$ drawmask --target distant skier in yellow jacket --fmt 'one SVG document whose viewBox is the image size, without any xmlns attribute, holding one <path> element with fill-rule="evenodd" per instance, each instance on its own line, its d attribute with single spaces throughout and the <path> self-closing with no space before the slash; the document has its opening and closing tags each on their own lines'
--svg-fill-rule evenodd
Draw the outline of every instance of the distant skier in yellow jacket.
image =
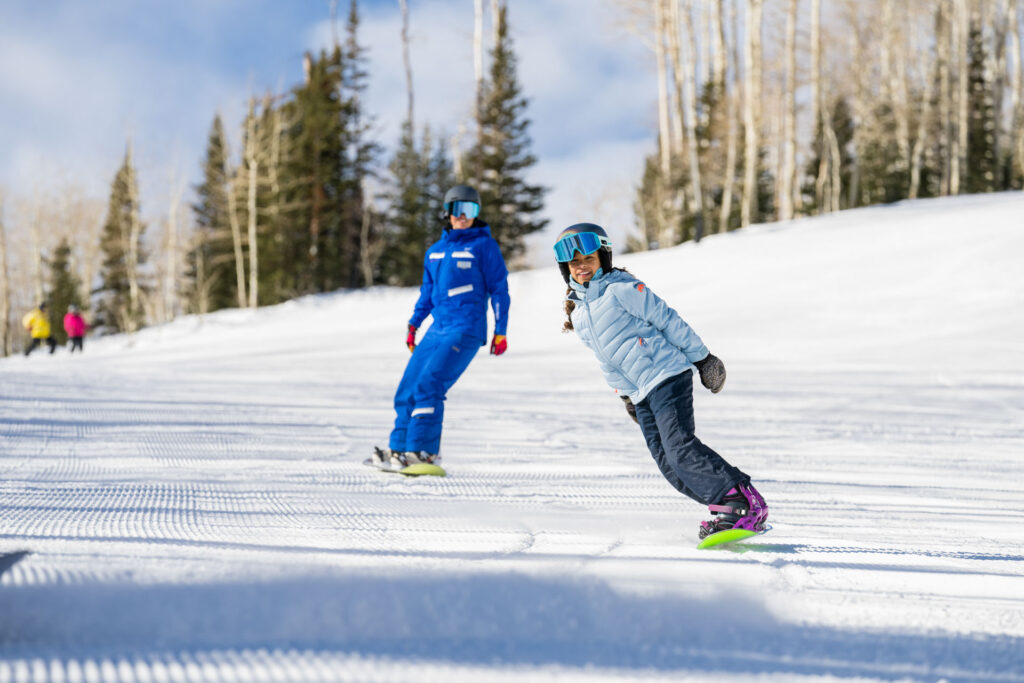
<svg viewBox="0 0 1024 683">
<path fill-rule="evenodd" d="M 49 345 L 50 353 L 54 353 L 57 344 L 51 333 L 51 326 L 46 311 L 46 302 L 43 302 L 36 308 L 26 314 L 22 321 L 23 326 L 28 330 L 31 336 L 31 342 L 24 352 L 26 357 L 44 341 Z"/>
</svg>

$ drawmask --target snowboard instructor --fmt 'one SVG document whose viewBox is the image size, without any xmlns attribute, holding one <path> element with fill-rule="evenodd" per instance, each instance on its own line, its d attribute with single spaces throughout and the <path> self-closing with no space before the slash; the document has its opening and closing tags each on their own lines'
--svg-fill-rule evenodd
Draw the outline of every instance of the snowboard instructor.
<svg viewBox="0 0 1024 683">
<path fill-rule="evenodd" d="M 481 346 L 486 343 L 488 300 L 493 311 L 495 324 L 489 353 L 499 356 L 507 350 L 506 334 L 510 299 L 507 284 L 508 271 L 498 244 L 491 235 L 490 227 L 480 219 L 481 201 L 477 191 L 469 185 L 455 185 L 445 194 L 443 214 L 448 224 L 442 237 L 426 250 L 420 295 L 408 324 L 407 346 L 412 354 L 396 392 L 394 402 L 396 418 L 387 449 L 376 448 L 367 464 L 397 470 L 413 464 L 440 464 L 440 446 L 446 394 L 467 368 Z M 416 332 L 428 315 L 433 316 L 432 324 L 420 342 L 416 344 Z"/>
</svg>

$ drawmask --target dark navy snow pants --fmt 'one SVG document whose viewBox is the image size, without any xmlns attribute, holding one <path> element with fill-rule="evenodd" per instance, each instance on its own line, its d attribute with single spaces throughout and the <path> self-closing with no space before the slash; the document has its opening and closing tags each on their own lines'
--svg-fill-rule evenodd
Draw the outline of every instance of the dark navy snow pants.
<svg viewBox="0 0 1024 683">
<path fill-rule="evenodd" d="M 728 463 L 718 454 L 699 440 L 695 435 L 692 389 L 692 372 L 688 370 L 661 383 L 641 401 L 635 404 L 636 414 L 651 454 L 665 478 L 680 492 L 705 505 L 719 503 L 727 492 L 738 484 L 750 481 L 748 476 Z"/>
<path fill-rule="evenodd" d="M 461 332 L 443 333 L 431 327 L 413 352 L 396 392 L 394 403 L 396 414 L 395 424 L 389 440 L 389 448 L 393 451 L 425 451 L 432 454 L 439 453 L 446 394 L 467 368 L 480 347 L 480 341 Z"/>
</svg>

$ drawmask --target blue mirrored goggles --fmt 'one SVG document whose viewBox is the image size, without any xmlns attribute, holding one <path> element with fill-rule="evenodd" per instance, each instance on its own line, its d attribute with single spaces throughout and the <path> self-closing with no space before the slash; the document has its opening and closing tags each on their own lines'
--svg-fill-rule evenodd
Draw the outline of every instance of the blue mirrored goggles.
<svg viewBox="0 0 1024 683">
<path fill-rule="evenodd" d="M 604 247 L 611 247 L 611 241 L 593 232 L 586 232 L 567 235 L 554 244 L 554 249 L 557 261 L 562 263 L 571 261 L 576 251 L 585 256 L 593 253 Z"/>
<path fill-rule="evenodd" d="M 480 207 L 477 203 L 469 201 L 454 201 L 444 205 L 449 216 L 463 216 L 468 219 L 474 219 L 479 215 Z"/>
</svg>

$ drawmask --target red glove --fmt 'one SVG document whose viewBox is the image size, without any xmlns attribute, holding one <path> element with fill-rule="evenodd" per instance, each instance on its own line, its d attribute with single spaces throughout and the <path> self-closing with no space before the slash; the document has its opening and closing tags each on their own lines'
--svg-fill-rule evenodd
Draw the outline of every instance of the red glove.
<svg viewBox="0 0 1024 683">
<path fill-rule="evenodd" d="M 499 356 L 503 354 L 507 349 L 507 345 L 506 336 L 504 335 L 495 334 L 493 337 L 490 352 L 492 355 Z"/>
<path fill-rule="evenodd" d="M 416 346 L 415 336 L 417 328 L 410 323 L 408 326 L 408 335 L 406 341 L 407 346 L 410 352 L 413 352 Z"/>
</svg>

